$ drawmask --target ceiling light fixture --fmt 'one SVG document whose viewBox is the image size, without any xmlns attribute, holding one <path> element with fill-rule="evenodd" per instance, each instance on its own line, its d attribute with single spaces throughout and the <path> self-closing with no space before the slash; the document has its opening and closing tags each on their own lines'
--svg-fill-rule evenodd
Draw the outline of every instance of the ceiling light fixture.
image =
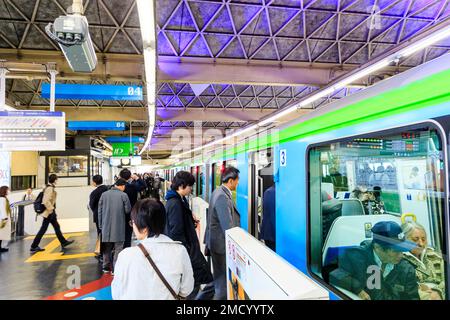
<svg viewBox="0 0 450 320">
<path fill-rule="evenodd" d="M 148 131 L 145 143 L 138 155 L 140 155 L 150 147 L 151 142 L 156 122 L 156 80 L 157 60 L 155 10 L 155 0 L 136 0 L 137 5 L 143 45 L 143 49 L 147 97 L 148 111 Z"/>
</svg>

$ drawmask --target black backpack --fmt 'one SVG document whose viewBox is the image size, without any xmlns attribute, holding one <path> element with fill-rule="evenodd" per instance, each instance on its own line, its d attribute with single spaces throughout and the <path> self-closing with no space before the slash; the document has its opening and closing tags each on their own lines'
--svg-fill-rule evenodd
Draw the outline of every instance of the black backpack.
<svg viewBox="0 0 450 320">
<path fill-rule="evenodd" d="M 34 209 L 37 214 L 42 214 L 46 209 L 42 202 L 43 200 L 44 193 L 47 187 L 41 191 L 34 202 Z"/>
</svg>

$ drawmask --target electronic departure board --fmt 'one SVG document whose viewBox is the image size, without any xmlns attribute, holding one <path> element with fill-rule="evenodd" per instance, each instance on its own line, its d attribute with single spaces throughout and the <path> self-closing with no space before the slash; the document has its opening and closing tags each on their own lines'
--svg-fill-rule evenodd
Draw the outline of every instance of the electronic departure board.
<svg viewBox="0 0 450 320">
<path fill-rule="evenodd" d="M 369 138 L 358 138 L 346 143 L 346 147 L 349 148 L 367 149 L 378 150 L 405 156 L 409 153 L 420 152 L 420 133 L 402 133 L 397 139 L 387 140 L 383 139 Z"/>
<path fill-rule="evenodd" d="M 61 150 L 65 150 L 65 114 L 61 112 L 31 111 L 13 111 L 11 112 L 0 112 L 0 151 L 38 151 Z"/>
</svg>

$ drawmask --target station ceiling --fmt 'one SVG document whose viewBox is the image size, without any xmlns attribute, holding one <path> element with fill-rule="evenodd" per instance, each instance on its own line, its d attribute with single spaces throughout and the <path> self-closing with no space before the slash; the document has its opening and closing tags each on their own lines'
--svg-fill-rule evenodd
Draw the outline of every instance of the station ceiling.
<svg viewBox="0 0 450 320">
<path fill-rule="evenodd" d="M 157 104 L 158 118 L 153 150 L 148 155 L 169 153 L 171 133 L 176 129 L 193 130 L 194 125 L 223 130 L 240 128 L 269 114 L 290 105 L 339 76 L 371 60 L 432 26 L 450 20 L 450 0 L 321 0 L 156 0 L 157 43 L 159 59 Z M 49 101 L 40 97 L 41 84 L 48 81 L 45 64 L 55 61 L 58 72 L 57 83 L 128 84 L 143 84 L 144 70 L 141 39 L 137 6 L 135 0 L 84 0 L 84 7 L 99 60 L 97 68 L 92 74 L 78 74 L 71 71 L 57 45 L 44 33 L 45 26 L 67 12 L 72 0 L 0 0 L 0 59 L 6 60 L 10 69 L 7 81 L 7 100 L 19 109 L 48 109 Z M 57 110 L 65 111 L 69 120 L 120 120 L 131 121 L 133 133 L 146 135 L 146 106 L 144 102 L 128 101 L 94 101 L 56 100 Z M 343 89 L 315 103 L 310 109 L 317 108 L 332 100 L 341 98 L 377 81 L 440 56 L 450 50 L 450 39 L 426 49 L 362 81 L 355 86 Z M 103 132 L 97 134 L 108 135 L 112 133 Z"/>
</svg>

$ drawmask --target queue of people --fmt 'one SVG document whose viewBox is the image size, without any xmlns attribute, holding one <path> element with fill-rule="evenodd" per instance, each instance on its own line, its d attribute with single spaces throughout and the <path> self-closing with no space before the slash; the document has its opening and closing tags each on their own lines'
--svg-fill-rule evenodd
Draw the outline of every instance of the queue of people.
<svg viewBox="0 0 450 320">
<path fill-rule="evenodd" d="M 90 195 L 89 204 L 101 243 L 100 256 L 103 272 L 111 273 L 114 277 L 111 287 L 113 299 L 211 299 L 222 300 L 227 298 L 225 235 L 226 230 L 240 225 L 240 216 L 232 195 L 239 183 L 239 170 L 230 166 L 222 172 L 221 180 L 222 185 L 216 188 L 211 195 L 204 242 L 206 247 L 205 255 L 200 251 L 200 240 L 196 231 L 198 221 L 190 208 L 188 199 L 196 180 L 190 172 L 181 171 L 176 174 L 165 197 L 165 206 L 159 199 L 159 195 L 148 191 L 147 177 L 134 175 L 127 169 L 123 169 L 112 186 L 104 186 L 102 177 L 97 175 L 92 178 L 95 189 Z M 400 225 L 391 221 L 380 221 L 371 228 L 372 240 L 363 242 L 359 247 L 348 249 L 338 257 L 338 267 L 329 274 L 330 283 L 353 293 L 363 300 L 403 299 L 408 300 L 446 300 L 445 279 L 445 264 L 442 255 L 429 246 L 425 227 L 412 221 Z M 42 251 L 39 244 L 49 225 L 53 226 L 63 249 L 74 242 L 65 239 L 60 229 L 56 213 L 56 186 L 58 177 L 52 173 L 42 193 L 41 201 L 45 209 L 41 215 L 43 219 L 42 225 L 31 246 L 31 253 Z M 2 241 L 10 240 L 11 233 L 10 204 L 7 197 L 10 189 L 4 185 L 0 190 L 0 253 L 7 252 L 7 248 L 2 248 Z M 274 187 L 265 191 L 264 212 L 274 212 Z M 274 237 L 261 235 L 267 245 L 275 250 Z M 271 234 L 273 219 L 266 215 L 268 225 L 261 232 Z M 138 244 L 132 245 L 133 232 Z M 33 200 L 30 192 L 23 198 Z"/>
<path fill-rule="evenodd" d="M 160 200 L 160 190 L 163 179 L 156 174 L 134 175 L 127 169 L 122 170 L 111 188 L 104 187 L 101 176 L 93 176 L 93 184 L 97 188 L 91 193 L 89 205 L 93 213 L 101 243 L 101 250 L 103 258 L 102 268 L 105 273 L 111 273 L 114 277 L 112 284 L 112 295 L 114 299 L 226 299 L 225 230 L 240 225 L 240 217 L 232 198 L 232 191 L 236 190 L 239 179 L 239 170 L 229 166 L 222 174 L 222 185 L 215 190 L 211 196 L 210 209 L 204 242 L 207 248 L 206 256 L 211 256 L 213 273 L 209 263 L 202 252 L 196 230 L 198 221 L 191 210 L 187 198 L 191 193 L 196 180 L 191 173 L 184 171 L 178 172 L 173 179 L 169 190 L 165 196 L 165 206 Z M 138 245 L 132 247 L 130 228 L 136 237 Z"/>
</svg>

